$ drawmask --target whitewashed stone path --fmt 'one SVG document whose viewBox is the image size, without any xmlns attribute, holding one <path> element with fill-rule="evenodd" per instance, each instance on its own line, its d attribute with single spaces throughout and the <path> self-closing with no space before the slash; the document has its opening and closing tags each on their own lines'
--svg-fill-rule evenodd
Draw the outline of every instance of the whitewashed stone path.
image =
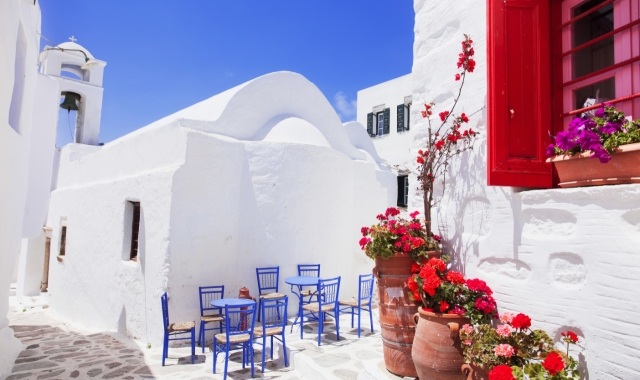
<svg viewBox="0 0 640 380">
<path fill-rule="evenodd" d="M 195 365 L 190 363 L 190 347 L 171 347 L 166 367 L 161 367 L 161 347 L 150 347 L 115 333 L 105 332 L 85 331 L 57 320 L 46 305 L 35 303 L 31 306 L 15 305 L 10 307 L 9 324 L 25 347 L 14 364 L 13 371 L 6 380 L 31 379 L 122 379 L 130 380 L 147 379 L 221 379 L 224 366 L 223 355 L 218 358 L 218 374 L 212 374 L 212 353 L 207 349 L 203 354 L 198 346 L 196 350 L 197 358 Z M 260 346 L 256 344 L 256 378 L 291 379 L 311 379 L 404 380 L 384 370 L 381 338 L 376 314 L 374 309 L 374 334 L 367 330 L 359 340 L 356 331 L 350 327 L 350 318 L 346 315 L 341 318 L 341 340 L 336 342 L 332 323 L 327 325 L 329 334 L 323 338 L 322 347 L 316 344 L 317 332 L 315 325 L 305 326 L 305 337 L 300 341 L 297 327 L 286 337 L 291 367 L 285 368 L 279 345 L 274 351 L 274 361 L 267 359 L 265 373 L 260 372 Z M 251 379 L 249 368 L 241 369 L 240 352 L 231 353 L 228 379 Z"/>
</svg>

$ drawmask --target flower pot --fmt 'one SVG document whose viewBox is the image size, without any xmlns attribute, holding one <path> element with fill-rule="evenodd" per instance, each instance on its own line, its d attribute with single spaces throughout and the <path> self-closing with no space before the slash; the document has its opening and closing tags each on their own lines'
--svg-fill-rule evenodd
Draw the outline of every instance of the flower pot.
<svg viewBox="0 0 640 380">
<path fill-rule="evenodd" d="M 412 350 L 412 356 L 419 380 L 461 380 L 466 378 L 460 369 L 464 363 L 458 330 L 463 325 L 469 323 L 469 319 L 456 314 L 439 314 L 425 311 L 421 308 L 414 316 L 417 325 Z"/>
<path fill-rule="evenodd" d="M 640 183 L 640 143 L 621 145 L 616 152 L 611 155 L 611 160 L 606 163 L 602 163 L 596 158 L 588 158 L 591 154 L 586 152 L 572 156 L 557 156 L 547 159 L 547 162 L 552 162 L 557 172 L 559 180 L 558 186 L 563 188 L 618 184 L 623 184 Z"/>
<path fill-rule="evenodd" d="M 374 275 L 377 279 L 379 300 L 379 319 L 382 338 L 384 362 L 388 371 L 399 376 L 416 377 L 417 373 L 411 356 L 411 352 L 416 326 L 413 316 L 418 308 L 409 297 L 405 284 L 411 273 L 411 266 L 413 262 L 408 255 L 396 255 L 387 259 L 375 258 L 376 265 L 373 270 Z"/>
<path fill-rule="evenodd" d="M 488 380 L 488 372 L 481 368 L 475 365 L 471 364 L 463 364 L 461 368 L 462 372 L 465 377 L 462 377 L 466 380 Z"/>
</svg>

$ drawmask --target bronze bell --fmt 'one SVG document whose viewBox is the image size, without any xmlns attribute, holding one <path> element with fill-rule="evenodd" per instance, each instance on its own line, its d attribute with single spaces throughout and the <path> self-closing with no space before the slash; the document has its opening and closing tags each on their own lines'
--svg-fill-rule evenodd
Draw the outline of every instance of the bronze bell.
<svg viewBox="0 0 640 380">
<path fill-rule="evenodd" d="M 82 97 L 78 94 L 73 92 L 62 92 L 65 97 L 63 101 L 60 105 L 61 108 L 66 109 L 69 111 L 72 110 L 76 111 L 80 108 L 78 108 L 78 103 Z"/>
</svg>

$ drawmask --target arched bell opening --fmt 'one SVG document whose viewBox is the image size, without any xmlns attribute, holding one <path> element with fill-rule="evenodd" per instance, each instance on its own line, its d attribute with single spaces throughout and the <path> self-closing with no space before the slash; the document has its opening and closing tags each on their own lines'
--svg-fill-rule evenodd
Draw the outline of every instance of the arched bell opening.
<svg viewBox="0 0 640 380">
<path fill-rule="evenodd" d="M 63 91 L 60 96 L 57 132 L 56 141 L 56 147 L 60 148 L 69 143 L 76 143 L 82 141 L 82 130 L 79 124 L 81 120 L 80 116 L 83 106 L 82 97 L 80 94 L 70 91 Z"/>
</svg>

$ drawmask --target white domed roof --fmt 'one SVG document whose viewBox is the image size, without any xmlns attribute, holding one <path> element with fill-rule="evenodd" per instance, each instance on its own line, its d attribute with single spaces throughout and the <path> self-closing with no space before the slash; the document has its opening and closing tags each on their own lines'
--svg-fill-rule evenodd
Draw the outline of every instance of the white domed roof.
<svg viewBox="0 0 640 380">
<path fill-rule="evenodd" d="M 84 52 L 87 56 L 90 59 L 94 59 L 94 58 L 90 52 L 85 48 L 79 44 L 78 44 L 74 42 L 65 42 L 56 46 L 54 46 L 63 50 L 80 50 Z"/>
</svg>

